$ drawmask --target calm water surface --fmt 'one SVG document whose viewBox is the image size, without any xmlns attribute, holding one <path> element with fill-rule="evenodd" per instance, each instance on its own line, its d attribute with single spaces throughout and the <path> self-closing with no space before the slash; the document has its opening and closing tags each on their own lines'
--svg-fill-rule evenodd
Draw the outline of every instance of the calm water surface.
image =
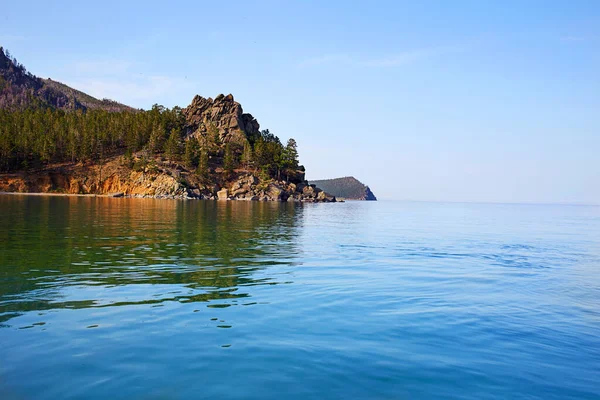
<svg viewBox="0 0 600 400">
<path fill-rule="evenodd" d="M 130 199 L 0 196 L 0 399 L 310 399 L 518 398 L 531 399 L 600 399 L 600 207 L 386 202 L 354 202 L 310 205 Z"/>
</svg>

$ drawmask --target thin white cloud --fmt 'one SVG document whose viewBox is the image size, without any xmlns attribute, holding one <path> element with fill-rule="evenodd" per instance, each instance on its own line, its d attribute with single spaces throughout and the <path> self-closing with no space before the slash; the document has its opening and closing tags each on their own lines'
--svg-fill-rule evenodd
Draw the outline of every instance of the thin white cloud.
<svg viewBox="0 0 600 400">
<path fill-rule="evenodd" d="M 381 58 L 363 61 L 361 64 L 369 67 L 396 67 L 411 64 L 425 59 L 437 57 L 457 51 L 457 47 L 437 47 L 433 48 L 429 48 L 406 51 L 394 54 Z"/>
<path fill-rule="evenodd" d="M 322 66 L 323 65 L 342 64 L 376 68 L 393 67 L 398 67 L 414 63 L 425 59 L 432 58 L 459 51 L 459 48 L 451 46 L 426 48 L 410 50 L 392 54 L 378 58 L 368 58 L 352 57 L 346 54 L 330 54 L 305 60 L 298 65 L 302 68 Z"/>
<path fill-rule="evenodd" d="M 57 77 L 58 80 L 74 88 L 100 99 L 107 98 L 135 107 L 146 108 L 155 103 L 161 103 L 179 93 L 185 92 L 194 83 L 182 78 L 160 75 L 147 75 L 140 72 L 135 63 L 127 60 L 111 59 L 105 60 L 84 60 L 66 65 L 63 69 L 65 78 Z"/>
<path fill-rule="evenodd" d="M 181 79 L 164 76 L 149 76 L 147 77 L 103 78 L 92 78 L 65 82 L 70 86 L 89 94 L 100 99 L 106 98 L 118 101 L 122 103 L 137 106 L 153 104 L 173 92 L 182 90 L 188 83 Z"/>
<path fill-rule="evenodd" d="M 347 63 L 352 61 L 351 57 L 346 54 L 329 54 L 318 57 L 312 58 L 302 61 L 299 65 L 301 68 L 318 66 L 322 65 L 331 64 Z"/>
<path fill-rule="evenodd" d="M 117 75 L 125 73 L 132 67 L 133 63 L 125 60 L 98 60 L 94 61 L 85 61 L 77 62 L 67 67 L 75 74 L 80 75 L 87 75 L 91 74 L 100 75 Z"/>
<path fill-rule="evenodd" d="M 587 38 L 585 36 L 573 35 L 565 35 L 567 36 L 562 36 L 560 39 L 561 42 L 581 42 L 586 41 Z"/>
<path fill-rule="evenodd" d="M 6 43 L 23 41 L 26 40 L 26 37 L 22 35 L 4 34 L 0 34 L 0 46 L 1 46 Z"/>
</svg>

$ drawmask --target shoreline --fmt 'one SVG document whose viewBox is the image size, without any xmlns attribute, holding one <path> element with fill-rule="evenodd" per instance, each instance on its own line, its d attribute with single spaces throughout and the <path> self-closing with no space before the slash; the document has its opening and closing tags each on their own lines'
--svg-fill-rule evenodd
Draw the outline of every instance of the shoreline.
<svg viewBox="0 0 600 400">
<path fill-rule="evenodd" d="M 83 194 L 61 193 L 29 192 L 12 192 L 0 191 L 0 196 L 6 195 L 19 196 L 33 196 L 70 197 L 105 198 L 146 199 L 169 200 L 198 200 L 222 202 L 226 202 L 233 201 L 237 202 L 266 203 L 287 203 L 290 201 L 276 201 L 270 200 L 266 201 L 239 199 L 206 199 L 190 197 L 151 196 L 143 197 L 145 196 L 127 195 L 121 192 L 109 194 Z M 294 201 L 290 203 L 319 203 L 321 202 Z M 345 202 L 345 200 L 339 200 L 335 202 L 341 203 Z"/>
<path fill-rule="evenodd" d="M 88 194 L 66 193 L 57 193 L 35 192 L 12 192 L 0 191 L 0 195 L 13 195 L 36 196 L 43 196 L 66 197 L 96 197 L 115 198 L 126 197 L 123 195 L 118 193 L 114 194 Z"/>
</svg>

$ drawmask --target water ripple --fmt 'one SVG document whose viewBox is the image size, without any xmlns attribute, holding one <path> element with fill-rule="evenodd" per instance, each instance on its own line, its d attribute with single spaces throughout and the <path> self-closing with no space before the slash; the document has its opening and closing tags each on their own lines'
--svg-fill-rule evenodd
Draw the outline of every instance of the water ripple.
<svg viewBox="0 0 600 400">
<path fill-rule="evenodd" d="M 600 208 L 576 207 L 376 202 L 351 202 L 329 205 L 249 204 L 132 199 L 57 198 L 0 196 L 0 216 L 7 226 L 0 234 L 0 397 L 43 399 L 66 398 L 348 398 L 528 398 L 533 399 L 598 398 L 600 359 L 600 276 L 597 269 L 600 264 Z"/>
</svg>

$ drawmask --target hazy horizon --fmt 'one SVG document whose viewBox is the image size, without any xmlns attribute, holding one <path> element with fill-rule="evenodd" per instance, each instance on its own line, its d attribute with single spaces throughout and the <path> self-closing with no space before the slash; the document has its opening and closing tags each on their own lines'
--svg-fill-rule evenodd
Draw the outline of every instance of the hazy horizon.
<svg viewBox="0 0 600 400">
<path fill-rule="evenodd" d="M 149 109 L 154 103 L 185 108 L 196 94 L 207 97 L 230 93 L 266 128 L 283 139 L 296 138 L 308 180 L 353 176 L 369 186 L 379 199 L 501 203 L 600 204 L 600 117 L 600 27 L 600 4 L 593 2 L 500 2 L 480 4 L 466 1 L 410 3 L 383 2 L 372 5 L 350 2 L 313 3 L 241 2 L 195 4 L 134 2 L 91 5 L 69 1 L 57 6 L 36 1 L 27 4 L 7 3 L 0 28 L 0 45 L 8 49 L 32 74 L 62 82 L 97 97 L 108 98 L 136 107 Z"/>
</svg>

